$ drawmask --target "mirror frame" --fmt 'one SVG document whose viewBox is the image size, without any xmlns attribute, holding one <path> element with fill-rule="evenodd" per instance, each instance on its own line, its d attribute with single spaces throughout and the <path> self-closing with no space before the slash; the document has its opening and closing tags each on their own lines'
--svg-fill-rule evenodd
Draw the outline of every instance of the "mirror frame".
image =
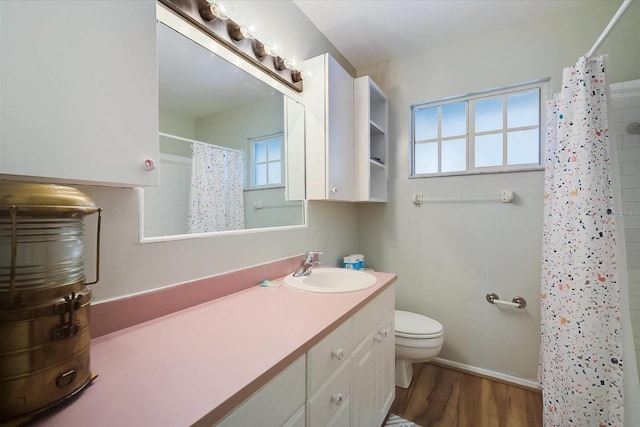
<svg viewBox="0 0 640 427">
<path fill-rule="evenodd" d="M 304 106 L 301 94 L 275 79 L 225 46 L 216 41 L 160 3 L 156 3 L 156 9 L 157 21 L 167 26 L 235 66 L 243 70 L 253 77 L 270 86 L 285 96 L 285 104 L 288 98 Z M 136 191 L 138 196 L 139 214 L 139 243 L 149 243 L 221 236 L 248 234 L 307 228 L 308 220 L 308 203 L 306 199 L 301 200 L 303 211 L 303 224 L 286 226 L 277 226 L 273 227 L 186 234 L 148 237 L 144 237 L 144 189 L 139 187 Z"/>
</svg>

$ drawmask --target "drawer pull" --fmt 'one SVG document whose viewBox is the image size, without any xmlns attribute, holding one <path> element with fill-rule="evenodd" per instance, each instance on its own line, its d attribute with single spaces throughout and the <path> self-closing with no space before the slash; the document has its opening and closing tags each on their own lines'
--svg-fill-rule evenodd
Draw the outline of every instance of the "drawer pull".
<svg viewBox="0 0 640 427">
<path fill-rule="evenodd" d="M 344 358 L 344 351 L 342 348 L 338 348 L 338 349 L 333 350 L 332 354 L 336 359 L 340 361 L 341 360 Z"/>
<path fill-rule="evenodd" d="M 343 395 L 340 393 L 336 393 L 331 396 L 332 403 L 333 402 L 336 406 L 340 406 L 344 401 Z"/>
<path fill-rule="evenodd" d="M 377 334 L 374 336 L 374 340 L 379 343 L 382 342 L 383 337 L 381 336 L 383 335 Z"/>
<path fill-rule="evenodd" d="M 379 333 L 383 338 L 386 338 L 388 335 L 388 330 L 386 329 L 382 330 L 380 330 Z"/>
</svg>

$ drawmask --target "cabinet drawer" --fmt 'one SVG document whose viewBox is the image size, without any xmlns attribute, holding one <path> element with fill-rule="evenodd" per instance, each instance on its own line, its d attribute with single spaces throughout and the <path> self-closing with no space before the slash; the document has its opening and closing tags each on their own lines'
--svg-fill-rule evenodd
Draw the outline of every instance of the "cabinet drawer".
<svg viewBox="0 0 640 427">
<path fill-rule="evenodd" d="M 350 415 L 351 411 L 351 399 L 349 396 L 345 401 L 338 410 L 337 412 L 327 425 L 327 427 L 351 427 L 351 419 Z"/>
<path fill-rule="evenodd" d="M 347 355 L 347 359 L 318 390 L 307 402 L 307 408 L 308 420 L 307 427 L 325 427 L 329 422 L 342 407 L 349 404 L 350 398 L 350 363 Z"/>
<path fill-rule="evenodd" d="M 305 376 L 305 357 L 302 356 L 254 394 L 246 401 L 215 426 L 226 426 L 230 427 L 243 426 L 280 426 L 286 423 L 298 409 L 304 404 Z"/>
<path fill-rule="evenodd" d="M 353 343 L 360 343 L 375 326 L 390 312 L 394 310 L 395 304 L 395 285 L 391 285 L 363 308 L 353 316 Z"/>
<path fill-rule="evenodd" d="M 337 367 L 348 358 L 353 348 L 352 329 L 352 320 L 348 319 L 336 329 L 309 350 L 307 354 L 307 361 L 308 365 L 307 374 L 307 396 L 311 396 L 315 392 L 322 382 L 326 380 Z"/>
<path fill-rule="evenodd" d="M 303 404 L 297 412 L 282 426 L 284 427 L 305 427 L 305 407 Z"/>
</svg>

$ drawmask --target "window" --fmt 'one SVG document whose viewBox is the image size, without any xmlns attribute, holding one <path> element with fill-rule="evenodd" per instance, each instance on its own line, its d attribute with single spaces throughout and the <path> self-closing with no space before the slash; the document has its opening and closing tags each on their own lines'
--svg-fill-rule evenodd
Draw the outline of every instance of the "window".
<svg viewBox="0 0 640 427">
<path fill-rule="evenodd" d="M 251 139 L 249 141 L 251 157 L 251 188 L 261 188 L 279 186 L 283 185 L 283 132 L 277 134 Z"/>
<path fill-rule="evenodd" d="M 540 127 L 541 109 L 541 96 L 546 80 L 534 83 L 485 92 L 412 106 L 412 138 L 411 143 L 412 153 L 411 176 L 421 176 L 497 172 L 540 167 L 541 161 Z"/>
</svg>

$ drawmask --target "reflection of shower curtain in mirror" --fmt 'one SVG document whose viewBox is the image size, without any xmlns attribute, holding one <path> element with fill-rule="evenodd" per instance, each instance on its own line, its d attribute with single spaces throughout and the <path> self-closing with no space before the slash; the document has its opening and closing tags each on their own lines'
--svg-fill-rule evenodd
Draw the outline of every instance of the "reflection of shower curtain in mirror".
<svg viewBox="0 0 640 427">
<path fill-rule="evenodd" d="M 189 202 L 188 227 L 188 233 L 244 229 L 243 172 L 242 154 L 238 151 L 225 149 L 202 143 L 192 143 L 192 164 L 191 187 Z"/>
</svg>

